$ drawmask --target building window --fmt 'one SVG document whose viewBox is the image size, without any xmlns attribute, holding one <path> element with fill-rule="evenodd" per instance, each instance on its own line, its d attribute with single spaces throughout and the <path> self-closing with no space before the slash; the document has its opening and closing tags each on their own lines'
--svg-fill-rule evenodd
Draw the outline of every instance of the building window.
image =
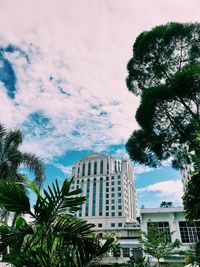
<svg viewBox="0 0 200 267">
<path fill-rule="evenodd" d="M 86 199 L 86 203 L 85 216 L 88 216 L 89 212 L 89 202 L 90 188 L 90 179 L 87 179 L 87 184 Z"/>
<path fill-rule="evenodd" d="M 118 197 L 121 197 L 121 193 L 118 193 Z"/>
<path fill-rule="evenodd" d="M 198 234 L 200 234 L 200 222 L 188 223 L 185 221 L 180 221 L 179 224 L 180 231 L 182 244 L 183 243 L 196 243 L 198 240 Z"/>
<path fill-rule="evenodd" d="M 109 186 L 109 182 L 106 182 L 106 186 Z"/>
<path fill-rule="evenodd" d="M 115 193 L 112 193 L 111 196 L 112 198 L 115 197 Z"/>
<path fill-rule="evenodd" d="M 101 160 L 100 165 L 100 174 L 103 174 L 103 160 Z"/>
<path fill-rule="evenodd" d="M 85 164 L 83 164 L 82 169 L 82 176 L 85 176 Z"/>
<path fill-rule="evenodd" d="M 77 184 L 79 184 L 79 180 L 77 180 Z"/>
<path fill-rule="evenodd" d="M 122 208 L 122 206 L 120 205 L 118 205 L 118 209 L 121 210 Z"/>
<path fill-rule="evenodd" d="M 115 199 L 112 199 L 111 202 L 113 204 L 115 204 Z"/>
<path fill-rule="evenodd" d="M 106 194 L 106 198 L 109 198 L 109 194 Z"/>
<path fill-rule="evenodd" d="M 115 206 L 112 206 L 111 209 L 114 210 L 115 210 Z"/>
<path fill-rule="evenodd" d="M 118 187 L 118 191 L 121 191 L 121 187 Z"/>
<path fill-rule="evenodd" d="M 122 203 L 122 200 L 120 199 L 118 199 L 118 203 Z"/>
<path fill-rule="evenodd" d="M 106 204 L 109 204 L 109 200 L 106 200 Z"/>
<path fill-rule="evenodd" d="M 165 232 L 167 240 L 170 242 L 171 242 L 171 238 L 170 229 L 169 222 L 148 222 L 147 225 L 147 230 L 150 227 L 156 227 L 159 232 L 161 233 Z"/>
<path fill-rule="evenodd" d="M 121 185 L 121 181 L 118 181 L 118 185 Z"/>
<path fill-rule="evenodd" d="M 111 227 L 115 227 L 115 223 L 111 223 Z"/>
<path fill-rule="evenodd" d="M 115 172 L 117 172 L 117 163 L 118 162 L 114 161 L 115 168 Z"/>
<path fill-rule="evenodd" d="M 116 184 L 115 183 L 113 180 L 111 183 L 112 186 Z"/>
<path fill-rule="evenodd" d="M 83 194 L 84 188 L 84 180 L 81 180 L 81 192 L 80 196 L 84 195 Z M 82 205 L 80 205 L 79 215 L 81 218 L 82 214 Z"/>
<path fill-rule="evenodd" d="M 111 179 L 114 180 L 114 176 L 112 176 Z"/>
<path fill-rule="evenodd" d="M 106 177 L 106 181 L 109 181 L 109 177 Z"/>
<path fill-rule="evenodd" d="M 118 174 L 118 180 L 122 179 L 121 178 L 120 174 L 119 176 Z"/>
<path fill-rule="evenodd" d="M 107 162 L 107 174 L 109 174 L 109 162 Z"/>
<path fill-rule="evenodd" d="M 79 189 L 79 185 L 78 186 L 77 184 L 76 189 Z"/>
<path fill-rule="evenodd" d="M 103 178 L 100 178 L 99 193 L 99 216 L 102 216 L 103 210 Z"/>
<path fill-rule="evenodd" d="M 106 216 L 109 216 L 109 212 L 106 212 Z"/>
<path fill-rule="evenodd" d="M 122 216 L 122 212 L 118 212 L 118 216 Z"/>
<path fill-rule="evenodd" d="M 94 175 L 98 174 L 97 173 L 97 162 L 94 162 Z"/>
<path fill-rule="evenodd" d="M 92 216 L 95 216 L 96 206 L 96 178 L 94 178 L 93 187 L 93 196 L 92 211 Z"/>
<path fill-rule="evenodd" d="M 91 175 L 91 162 L 89 162 L 88 165 L 88 175 Z"/>
<path fill-rule="evenodd" d="M 118 172 L 120 172 L 120 162 L 118 162 Z"/>
<path fill-rule="evenodd" d="M 98 227 L 101 228 L 102 226 L 101 222 L 100 224 L 99 222 Z"/>
<path fill-rule="evenodd" d="M 118 227 L 122 227 L 122 223 L 118 223 Z"/>
<path fill-rule="evenodd" d="M 115 216 L 115 212 L 112 212 L 111 215 L 113 218 Z"/>
<path fill-rule="evenodd" d="M 109 210 L 109 206 L 106 206 L 106 210 L 108 211 Z"/>
<path fill-rule="evenodd" d="M 122 248 L 123 257 L 129 257 L 130 255 L 130 249 L 128 248 Z"/>
<path fill-rule="evenodd" d="M 106 192 L 109 192 L 109 188 L 106 188 Z"/>
<path fill-rule="evenodd" d="M 116 190 L 115 189 L 113 186 L 111 189 L 112 192 Z"/>
</svg>

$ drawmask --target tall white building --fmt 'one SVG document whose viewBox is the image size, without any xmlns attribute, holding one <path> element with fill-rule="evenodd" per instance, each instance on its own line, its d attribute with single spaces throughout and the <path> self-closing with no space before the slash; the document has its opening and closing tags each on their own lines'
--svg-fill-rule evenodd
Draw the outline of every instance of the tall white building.
<svg viewBox="0 0 200 267">
<path fill-rule="evenodd" d="M 93 153 L 79 160 L 72 169 L 72 177 L 74 177 L 73 183 L 72 185 L 73 189 L 78 188 L 82 188 L 82 195 L 86 196 L 86 202 L 81 207 L 77 215 L 77 216 L 87 220 L 87 221 L 96 225 L 95 230 L 103 236 L 105 234 L 114 233 L 119 237 L 119 241 L 121 248 L 121 257 L 129 257 L 134 249 L 139 247 L 137 239 L 139 236 L 139 225 L 136 219 L 138 216 L 138 208 L 137 195 L 134 182 L 133 167 L 130 160 L 118 158 L 96 153 Z"/>
</svg>

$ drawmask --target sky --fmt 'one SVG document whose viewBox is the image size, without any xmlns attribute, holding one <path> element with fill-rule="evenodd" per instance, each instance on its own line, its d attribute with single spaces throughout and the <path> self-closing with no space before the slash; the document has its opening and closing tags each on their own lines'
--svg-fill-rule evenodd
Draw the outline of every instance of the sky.
<svg viewBox="0 0 200 267">
<path fill-rule="evenodd" d="M 19 128 L 23 131 L 25 138 L 21 150 L 32 152 L 44 159 L 46 166 L 46 184 L 51 182 L 57 177 L 60 183 L 66 178 L 70 176 L 71 168 L 76 161 L 92 152 L 97 152 L 122 157 L 128 157 L 124 145 L 133 131 L 138 128 L 134 115 L 139 104 L 139 99 L 127 90 L 125 82 L 127 74 L 126 66 L 132 55 L 132 46 L 136 37 L 143 31 L 149 30 L 154 26 L 173 21 L 182 22 L 198 22 L 200 18 L 199 12 L 200 4 L 199 0 L 102 0 L 11 0 L 0 0 L 0 120 L 8 129 Z M 135 175 L 139 201 L 139 206 L 152 207 L 158 207 L 162 201 L 171 201 L 176 205 L 181 205 L 182 187 L 179 172 L 172 169 L 168 161 L 163 163 L 163 168 L 154 169 L 144 166 L 135 165 Z"/>
</svg>

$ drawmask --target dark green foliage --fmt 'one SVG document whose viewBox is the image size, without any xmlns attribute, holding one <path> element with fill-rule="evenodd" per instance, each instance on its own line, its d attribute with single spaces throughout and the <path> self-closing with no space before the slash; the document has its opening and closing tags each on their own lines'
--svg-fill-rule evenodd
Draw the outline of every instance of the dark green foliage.
<svg viewBox="0 0 200 267">
<path fill-rule="evenodd" d="M 150 266 L 150 264 L 146 259 L 145 257 L 139 257 L 137 258 L 131 257 L 129 261 L 127 262 L 126 266 L 131 267 L 145 267 Z"/>
<path fill-rule="evenodd" d="M 129 74 L 127 80 L 128 89 L 134 93 L 141 96 L 141 102 L 136 114 L 136 119 L 142 129 L 133 132 L 126 145 L 127 150 L 131 158 L 137 162 L 155 167 L 160 165 L 161 161 L 173 156 L 174 158 L 174 166 L 178 168 L 191 161 L 190 151 L 200 151 L 200 146 L 195 140 L 197 130 L 200 129 L 200 108 L 200 56 L 197 52 L 200 39 L 200 24 L 191 24 L 169 23 L 169 24 L 157 27 L 148 32 L 141 33 L 137 39 L 133 47 L 133 57 L 128 64 L 128 70 Z"/>
<path fill-rule="evenodd" d="M 162 201 L 160 205 L 161 208 L 168 208 L 173 207 L 173 203 L 171 202 Z"/>
<path fill-rule="evenodd" d="M 198 23 L 194 24 L 168 23 L 168 24 L 155 27 L 150 31 L 141 33 L 137 38 L 133 46 L 133 56 L 128 65 L 128 71 L 127 86 L 129 90 L 136 94 L 140 94 L 148 88 L 169 83 L 172 76 L 184 66 L 192 63 L 199 62 L 200 56 L 200 50 L 199 46 L 200 38 L 200 27 Z"/>
<path fill-rule="evenodd" d="M 143 232 L 142 235 L 141 243 L 143 246 L 144 251 L 148 254 L 156 258 L 158 262 L 159 267 L 160 265 L 160 259 L 166 256 L 176 254 L 177 250 L 176 250 L 180 245 L 180 241 L 178 240 L 171 242 L 171 235 L 173 235 L 173 232 L 171 232 L 167 229 L 162 231 L 159 230 L 157 223 L 152 223 L 148 228 L 147 232 Z"/>
<path fill-rule="evenodd" d="M 195 219 L 198 220 L 200 219 L 200 188 L 200 153 L 196 153 L 192 158 L 193 158 L 193 163 L 194 171 L 190 173 L 191 177 L 191 178 L 186 187 L 186 191 L 184 193 L 183 199 L 183 203 L 184 205 L 186 218 L 190 221 L 195 220 Z M 200 144 L 200 131 L 197 135 L 197 143 Z"/>
<path fill-rule="evenodd" d="M 40 158 L 35 155 L 31 153 L 25 153 L 20 151 L 19 148 L 23 141 L 23 136 L 21 130 L 8 131 L 0 124 L 0 179 L 16 182 L 14 181 L 23 181 L 23 175 L 19 171 L 19 167 L 23 165 L 28 168 L 32 172 L 33 172 L 35 176 L 35 180 L 38 185 L 41 185 L 44 180 L 44 166 L 43 162 Z"/>
<path fill-rule="evenodd" d="M 80 205 L 84 203 L 85 197 L 79 197 L 80 190 L 70 191 L 71 181 L 64 181 L 62 188 L 60 188 L 57 181 L 50 187 L 41 194 L 37 185 L 33 182 L 26 181 L 25 185 L 35 193 L 36 197 L 35 208 L 30 210 L 29 200 L 24 192 L 17 185 L 7 181 L 2 180 L 0 183 L 0 206 L 9 211 L 18 212 L 29 216 L 29 222 L 21 216 L 18 216 L 12 228 L 6 224 L 0 225 L 0 253 L 4 251 L 9 246 L 10 250 L 10 254 L 4 255 L 2 261 L 10 263 L 14 266 L 19 267 L 66 267 L 85 266 L 93 263 L 98 260 L 112 247 L 114 240 L 111 236 L 103 245 L 92 230 L 93 225 L 75 217 L 74 214 L 78 210 Z"/>
<path fill-rule="evenodd" d="M 198 265 L 199 267 L 200 263 L 200 242 L 198 242 L 193 246 L 192 246 L 190 250 L 186 252 L 186 264 L 192 264 L 192 266 Z"/>
</svg>

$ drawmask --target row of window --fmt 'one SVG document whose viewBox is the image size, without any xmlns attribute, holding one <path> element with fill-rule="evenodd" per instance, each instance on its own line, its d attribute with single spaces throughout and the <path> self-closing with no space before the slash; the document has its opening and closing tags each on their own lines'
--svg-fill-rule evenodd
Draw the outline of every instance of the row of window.
<svg viewBox="0 0 200 267">
<path fill-rule="evenodd" d="M 115 160 L 114 163 L 114 170 L 117 174 L 117 172 L 121 172 L 122 168 L 122 163 L 118 161 Z M 92 173 L 91 174 L 92 167 L 92 162 L 88 162 L 87 175 L 89 175 L 89 177 Z M 103 174 L 104 172 L 104 162 L 102 159 L 100 162 L 100 174 Z M 94 170 L 93 173 L 95 176 L 97 173 L 98 163 L 96 162 L 93 163 L 94 164 L 93 169 Z M 83 163 L 82 168 L 82 176 L 85 176 L 86 174 L 86 165 L 87 164 Z M 109 174 L 109 163 L 107 160 L 106 166 L 107 174 Z M 78 177 L 80 174 L 80 165 L 78 168 Z"/>
<path fill-rule="evenodd" d="M 111 226 L 112 228 L 116 226 L 121 227 L 122 227 L 122 223 L 114 224 L 116 223 L 111 223 Z M 98 227 L 101 228 L 102 226 L 101 222 L 100 224 L 99 222 Z"/>
<path fill-rule="evenodd" d="M 198 235 L 200 235 L 200 222 L 198 221 L 193 223 L 189 223 L 185 221 L 179 221 L 179 227 L 181 238 L 181 242 L 184 243 L 196 243 L 198 240 Z M 148 222 L 146 227 L 150 227 L 152 224 L 156 224 L 157 229 L 161 232 L 164 232 L 168 233 L 168 237 L 167 237 L 171 242 L 170 229 L 169 222 Z"/>
</svg>

